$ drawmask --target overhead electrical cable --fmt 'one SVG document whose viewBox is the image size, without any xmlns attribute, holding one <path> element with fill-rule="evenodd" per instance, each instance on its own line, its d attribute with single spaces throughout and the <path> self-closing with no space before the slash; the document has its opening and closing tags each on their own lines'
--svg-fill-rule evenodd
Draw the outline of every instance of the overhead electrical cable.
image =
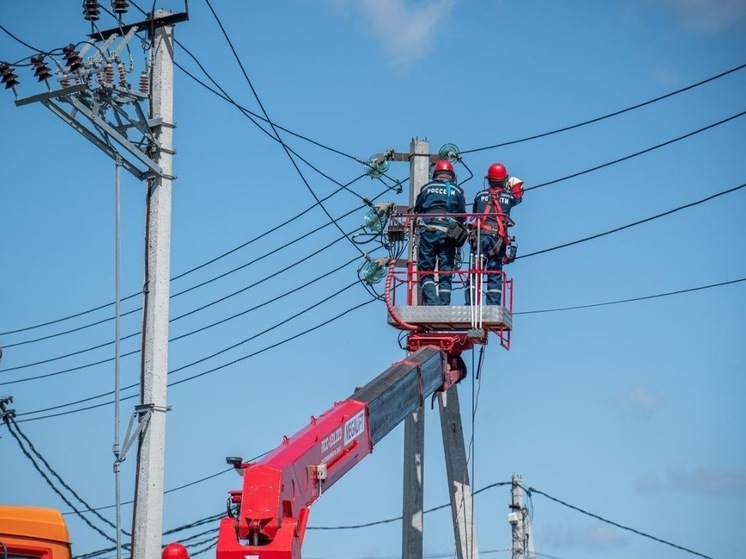
<svg viewBox="0 0 746 559">
<path fill-rule="evenodd" d="M 11 32 L 5 27 L 0 23 L 0 29 L 17 42 L 22 45 L 29 49 L 41 54 L 50 55 L 55 51 L 49 52 L 38 49 L 27 43 L 19 38 Z M 13 66 L 20 64 L 18 63 L 14 63 Z"/>
<path fill-rule="evenodd" d="M 218 472 L 184 484 L 164 491 L 164 495 L 185 489 L 199 484 L 222 475 L 226 473 L 234 471 L 236 469 L 231 466 L 231 467 Z M 115 508 L 115 504 L 81 510 L 81 512 L 85 512 L 100 511 Z M 121 503 L 123 505 L 133 504 L 135 500 L 128 500 Z M 75 511 L 65 511 L 61 513 L 64 516 L 73 514 Z"/>
<path fill-rule="evenodd" d="M 714 559 L 711 557 L 703 554 L 673 543 L 632 528 L 628 527 L 607 519 L 561 500 L 551 496 L 544 492 L 532 487 L 528 487 L 526 491 L 541 495 L 559 504 L 605 523 L 611 525 L 620 529 L 628 531 L 638 535 L 694 555 L 707 559 Z"/>
<path fill-rule="evenodd" d="M 232 293 L 169 320 L 172 323 L 228 299 L 287 271 L 324 251 L 346 237 L 340 237 L 310 254 L 298 259 L 284 268 L 268 274 L 262 279 Z M 216 281 L 256 263 L 285 249 L 296 243 L 305 239 L 331 225 L 327 223 L 303 235 L 298 236 L 283 245 L 233 269 L 195 285 L 170 295 L 170 299 L 177 297 Z M 111 341 L 41 361 L 14 366 L 3 369 L 6 373 L 74 356 L 110 345 L 115 342 Z M 48 336 L 36 341 L 40 341 L 66 334 L 75 332 L 88 327 L 112 320 L 112 318 L 108 318 L 54 335 Z M 141 306 L 119 315 L 124 316 L 132 314 L 141 310 Z M 124 340 L 140 334 L 139 331 L 125 336 L 120 339 Z M 5 348 L 15 347 L 29 342 L 12 344 L 4 344 Z M 348 212 L 340 217 L 346 217 L 358 209 Z M 306 286 L 313 282 L 306 282 Z M 359 230 L 359 227 L 352 232 Z"/>
<path fill-rule="evenodd" d="M 164 531 L 163 535 L 169 535 L 209 524 L 213 523 L 225 516 L 225 512 L 221 512 L 188 524 Z M 116 550 L 115 546 L 103 549 L 102 549 L 75 556 L 74 559 L 91 559 Z M 205 535 L 208 531 L 201 533 L 186 537 L 181 541 L 187 541 Z M 128 543 L 123 546 L 129 550 L 130 546 Z M 209 531 L 214 533 L 214 528 Z"/>
<path fill-rule="evenodd" d="M 649 152 L 682 140 L 740 117 L 746 114 L 746 110 L 732 116 L 689 133 L 623 157 L 609 162 L 546 182 L 542 183 L 526 188 L 527 191 L 539 188 L 560 182 L 595 171 Z M 101 309 L 112 304 L 110 303 L 93 309 L 54 321 L 38 325 L 1 333 L 0 335 L 7 335 L 47 325 Z M 133 294 L 122 299 L 123 301 L 137 295 Z M 523 258 L 529 255 L 524 255 L 517 258 Z M 339 228 L 335 221 L 335 225 Z"/>
<path fill-rule="evenodd" d="M 403 517 L 399 516 L 397 517 L 389 518 L 360 524 L 350 525 L 328 526 L 308 526 L 306 530 L 332 531 L 341 530 L 349 530 L 365 528 L 393 522 L 401 521 Z M 481 488 L 473 492 L 471 496 L 475 496 L 489 489 L 510 485 L 513 483 L 511 482 L 497 482 Z M 449 502 L 423 511 L 423 514 L 428 514 L 451 506 Z"/>
<path fill-rule="evenodd" d="M 677 91 L 608 115 L 573 125 L 560 129 L 508 142 L 461 152 L 465 154 L 492 148 L 505 146 L 530 140 L 572 129 L 641 107 L 704 84 L 740 70 L 746 67 L 746 63 L 722 73 Z M 526 188 L 527 191 L 563 181 L 609 166 L 675 142 L 743 115 L 741 113 L 710 126 L 636 153 L 580 172 Z M 56 320 L 0 333 L 0 336 L 13 334 L 42 327 L 97 311 L 112 305 L 114 303 L 108 303 L 73 315 L 69 315 Z M 273 231 L 269 230 L 263 234 L 208 262 L 172 278 L 172 280 L 178 279 L 194 271 L 214 262 Z M 123 298 L 122 301 L 138 296 L 140 292 Z M 278 227 L 286 225 L 293 221 L 295 217 L 288 220 Z M 227 95 L 224 100 L 236 104 Z M 277 126 L 278 128 L 293 134 L 293 132 Z M 353 182 L 367 175 L 362 175 Z M 240 109 L 245 110 L 244 108 L 237 105 Z M 146 13 L 138 7 L 142 13 Z M 325 197 L 324 201 L 330 197 Z"/>
<path fill-rule="evenodd" d="M 235 467 L 231 466 L 218 472 L 208 475 L 196 480 L 165 490 L 164 495 L 176 492 L 199 484 L 227 473 L 235 471 Z M 81 512 L 98 511 L 115 508 L 115 504 L 98 507 L 91 509 L 87 509 Z M 266 455 L 272 451 L 266 451 L 248 460 L 248 462 L 253 462 Z M 200 520 L 185 526 L 188 527 L 192 527 L 199 524 L 196 523 L 204 523 L 205 519 Z M 171 533 L 179 531 L 181 528 L 176 528 L 163 533 Z M 66 511 L 61 513 L 63 516 L 73 514 L 73 511 Z M 134 500 L 130 500 L 122 503 L 124 505 L 134 503 Z"/>
<path fill-rule="evenodd" d="M 218 371 L 275 348 L 321 328 L 342 317 L 375 301 L 375 299 L 371 299 L 349 308 L 326 320 L 296 334 L 226 363 L 184 379 L 167 384 L 170 387 Z M 25 417 L 19 422 L 25 422 L 51 418 L 94 409 L 110 405 L 114 402 L 110 401 L 73 410 L 31 418 L 26 418 L 26 416 L 71 406 L 98 398 L 113 395 L 113 390 L 102 394 L 52 407 L 17 414 L 17 417 Z M 255 338 L 264 333 L 277 328 L 280 324 L 275 325 L 251 337 Z M 317 303 L 293 316 L 297 316 L 317 307 L 318 303 Z M 137 388 L 140 384 L 132 384 L 122 388 L 122 390 Z M 125 400 L 135 398 L 139 394 L 135 394 L 121 398 Z M 185 365 L 179 369 L 180 371 L 190 365 Z M 169 375 L 175 371 L 169 371 Z"/>
<path fill-rule="evenodd" d="M 320 305 L 340 295 L 351 288 L 357 285 L 357 281 L 351 283 L 312 305 L 301 310 L 287 318 L 276 323 L 258 334 L 253 335 L 236 343 L 221 349 L 205 357 L 199 359 L 177 368 L 171 370 L 168 374 L 176 373 L 214 358 L 243 345 L 256 338 L 280 327 L 310 311 L 315 309 Z M 171 386 L 202 376 L 208 373 L 202 373 L 168 384 Z"/>
<path fill-rule="evenodd" d="M 214 84 L 215 88 L 211 87 L 177 62 L 173 64 L 194 81 L 218 97 L 235 107 L 256 126 L 272 139 L 279 143 L 283 142 L 255 120 L 260 120 L 270 124 L 268 119 L 250 110 L 237 102 L 214 80 L 194 54 L 176 39 L 176 44 L 182 48 L 195 62 L 208 79 Z M 323 144 L 305 136 L 283 127 L 275 123 L 276 128 L 324 149 L 351 159 L 366 166 L 369 162 Z M 333 180 L 304 158 L 288 146 L 291 152 L 308 166 L 326 178 Z M 382 172 L 381 175 L 399 184 L 401 182 Z M 354 190 L 349 192 L 359 196 Z M 389 190 L 395 187 L 387 185 Z"/>
<path fill-rule="evenodd" d="M 213 93 L 237 108 L 247 116 L 255 118 L 269 124 L 271 123 L 267 118 L 252 111 L 236 102 L 212 77 L 198 58 L 182 43 L 175 39 L 175 42 L 198 66 L 203 73 L 213 84 L 217 90 L 210 87 L 195 76 L 179 64 L 175 63 L 177 67 L 195 81 Z M 275 123 L 276 128 L 291 135 L 324 149 L 360 163 L 364 163 L 359 158 L 323 144 L 306 136 L 302 135 Z M 277 137 L 273 135 L 258 123 L 254 123 L 276 141 L 280 141 Z"/>
<path fill-rule="evenodd" d="M 116 540 L 94 524 L 80 511 L 55 484 L 47 473 L 42 469 L 37 460 L 26 447 L 21 437 L 20 431 L 15 420 L 10 417 L 8 413 L 2 415 L 9 432 L 18 444 L 22 452 L 29 460 L 32 464 L 35 470 L 40 474 L 47 484 L 69 507 L 75 511 L 77 516 L 91 528 L 109 541 L 115 542 Z"/>
<path fill-rule="evenodd" d="M 291 295 L 300 290 L 300 288 L 287 291 L 271 299 L 266 300 L 247 309 L 207 325 L 172 338 L 170 341 L 176 341 L 216 326 L 221 325 L 229 321 L 259 309 L 270 304 L 274 303 L 283 298 Z M 346 262 L 327 272 L 305 283 L 302 287 L 305 288 L 312 284 L 322 280 L 343 269 L 360 258 L 356 256 Z M 264 278 L 254 283 L 251 287 L 268 280 L 271 279 L 271 275 Z M 294 262 L 291 267 L 299 264 L 301 262 Z M 331 246 L 341 239 L 334 241 Z"/>
<path fill-rule="evenodd" d="M 309 281 L 304 282 L 301 286 L 274 297 L 229 317 L 169 339 L 169 343 L 179 340 L 223 323 L 278 301 L 283 298 L 293 294 L 339 271 L 360 258 L 356 256 L 352 259 L 337 267 Z M 71 368 L 14 380 L 4 381 L 4 384 L 17 384 L 51 377 L 112 361 L 115 358 L 111 357 L 104 360 Z M 272 275 L 267 275 L 262 279 L 206 305 L 173 318 L 168 321 L 170 323 L 239 294 L 273 277 Z M 115 343 L 113 341 L 63 356 L 57 356 L 60 359 L 109 345 Z M 128 357 L 140 353 L 140 348 L 120 355 L 123 357 Z M 281 273 L 303 262 L 303 260 L 298 260 L 277 273 Z M 320 250 L 324 251 L 343 239 L 339 238 Z M 139 331 L 120 338 L 123 340 L 140 335 Z"/>
<path fill-rule="evenodd" d="M 235 58 L 259 106 L 286 154 L 309 192 L 322 210 L 334 225 L 348 240 L 351 245 L 364 256 L 365 252 L 357 246 L 353 240 L 349 238 L 342 228 L 332 216 L 316 194 L 296 162 L 287 145 L 282 139 L 275 125 L 271 120 L 249 77 L 231 40 L 220 19 L 212 6 L 210 0 L 204 0 L 213 15 Z"/>
<path fill-rule="evenodd" d="M 526 258 L 530 257 L 575 245 L 591 240 L 622 231 L 672 214 L 710 201 L 724 195 L 732 193 L 746 187 L 746 183 L 717 193 L 694 202 L 689 203 L 644 219 L 640 220 L 609 230 L 587 237 L 559 245 L 525 254 L 517 257 L 516 259 Z"/>
<path fill-rule="evenodd" d="M 564 248 L 585 242 L 628 229 L 710 201 L 725 195 L 733 193 L 746 187 L 746 183 L 733 187 L 704 198 L 646 218 L 601 233 L 545 249 L 519 256 L 517 259 L 526 258 Z M 61 359 L 103 347 L 114 342 L 109 342 L 75 352 L 34 363 L 22 365 L 6 369 L 6 372 L 29 367 Z M 248 289 L 247 287 L 205 306 L 175 318 L 170 321 L 172 322 L 206 308 L 211 305 L 224 300 Z M 24 379 L 6 382 L 10 384 L 54 376 L 70 370 L 64 370 Z M 135 354 L 137 351 L 123 354 L 123 357 Z M 126 339 L 137 334 L 131 334 L 121 339 Z M 90 365 L 96 365 L 102 362 L 97 362 Z M 333 244 L 342 239 L 338 238 Z M 257 284 L 251 284 L 250 288 Z"/>
<path fill-rule="evenodd" d="M 550 131 L 518 139 L 482 147 L 461 151 L 460 154 L 466 154 L 508 146 L 553 135 L 575 129 L 635 110 L 693 89 L 731 74 L 746 68 L 746 64 L 742 64 L 738 66 L 706 79 L 669 93 L 635 105 L 598 117 L 568 126 Z"/>
<path fill-rule="evenodd" d="M 263 238 L 273 232 L 292 223 L 313 209 L 317 204 L 315 203 L 305 209 L 289 218 L 275 227 L 271 228 L 251 239 L 211 260 L 206 262 L 172 278 L 172 280 L 179 279 L 185 275 L 190 274 L 215 262 Z M 332 224 L 326 223 L 309 233 L 300 236 L 306 237 L 316 231 L 324 228 Z M 340 192 L 342 188 L 321 199 L 325 201 Z M 349 186 L 366 175 L 361 175 L 343 186 Z M 357 209 L 355 209 L 340 216 L 339 220 L 358 210 Z M 381 192 L 377 197 L 383 196 Z"/>
<path fill-rule="evenodd" d="M 635 157 L 674 143 L 715 127 L 728 122 L 744 115 L 746 111 L 742 112 L 702 128 L 662 143 L 623 157 L 579 172 L 546 182 L 535 185 L 525 189 L 528 191 L 560 182 L 586 174 Z M 569 244 L 577 244 L 597 237 L 589 237 L 591 238 L 575 241 Z M 538 253 L 539 252 L 520 256 L 517 258 L 524 258 Z M 0 335 L 4 335 L 21 331 L 20 329 L 12 332 L 0 333 Z M 336 221 L 332 220 L 333 224 L 341 231 L 341 229 Z M 556 248 L 546 249 L 544 252 L 555 250 L 562 247 L 554 247 Z M 716 196 L 728 193 L 731 191 L 727 191 L 717 195 Z M 346 238 L 349 240 L 349 237 L 342 231 Z M 10 345 L 6 345 L 6 347 L 10 347 Z M 9 371 L 13 369 L 5 369 Z M 734 190 L 741 188 L 737 187 Z M 605 233 L 600 236 L 610 233 Z M 127 297 L 122 300 L 128 299 Z M 678 211 L 678 209 L 672 211 Z M 667 215 L 666 213 L 661 215 Z M 97 308 L 103 308 L 102 306 Z M 321 205 L 322 209 L 323 205 Z"/>
<path fill-rule="evenodd" d="M 731 193 L 746 187 L 746 183 L 738 186 L 715 194 L 702 199 L 632 223 L 588 237 L 553 247 L 520 256 L 517 258 L 525 258 L 577 244 L 636 226 L 671 214 L 712 200 L 724 195 Z M 83 367 L 76 367 L 74 368 L 65 370 L 13 381 L 6 381 L 6 384 L 11 384 L 44 378 L 68 372 L 72 370 L 79 370 Z M 252 285 L 222 298 L 218 302 L 226 299 L 256 285 Z M 113 342 L 108 343 L 75 353 L 75 354 L 108 345 Z M 195 310 L 175 318 L 171 320 L 171 322 L 193 313 Z M 88 366 L 94 366 L 110 360 L 109 359 L 89 364 Z M 123 357 L 136 354 L 139 351 L 133 351 L 123 355 Z M 598 306 L 608 305 L 617 303 L 612 302 L 610 303 L 599 303 Z M 21 368 L 32 365 L 25 365 L 14 368 L 6 369 L 9 371 L 17 368 Z M 550 311 L 531 311 L 534 312 L 552 312 Z M 133 336 L 129 335 L 123 339 Z M 69 355 L 59 357 L 60 359 Z M 260 283 L 265 280 L 261 280 L 257 283 Z M 339 238 L 335 243 L 342 239 Z M 351 263 L 354 259 L 347 263 Z M 201 310 L 205 307 L 196 310 Z"/>
<path fill-rule="evenodd" d="M 640 301 L 671 296 L 734 284 L 746 281 L 746 277 L 733 280 L 702 286 L 639 297 L 607 302 L 550 309 L 523 311 L 514 311 L 513 315 L 535 314 L 566 311 Z M 17 414 L 18 417 L 41 413 L 75 405 L 96 399 L 112 395 L 112 391 L 87 398 L 52 407 Z M 64 415 L 81 411 L 86 411 L 112 404 L 108 401 L 100 404 L 52 415 L 20 420 L 24 421 L 31 421 Z M 370 300 L 362 305 L 348 310 L 342 315 L 374 301 Z M 135 388 L 139 385 L 133 384 L 123 388 L 123 390 Z M 245 358 L 251 357 L 265 350 L 261 350 L 254 354 L 246 356 Z M 313 328 L 329 324 L 330 320 Z M 281 342 L 284 343 L 295 338 L 291 337 Z M 299 335 L 311 332 L 312 328 Z M 136 396 L 132 395 L 123 399 L 129 399 Z M 331 320 L 343 316 L 339 315 Z"/>
<path fill-rule="evenodd" d="M 238 246 L 233 248 L 206 262 L 179 274 L 171 278 L 171 281 L 175 281 L 216 262 L 284 227 L 306 214 L 318 204 L 314 203 L 280 224 L 268 229 Z M 9 331 L 0 332 L 0 336 L 6 336 L 48 326 L 113 306 L 112 302 L 54 320 Z M 137 292 L 122 298 L 121 302 L 140 296 L 142 292 Z M 340 188 L 322 199 L 326 201 L 344 189 Z M 331 224 L 325 224 L 302 237 L 304 237 Z M 340 216 L 340 220 L 360 208 L 358 208 Z M 348 186 L 366 175 L 361 175 L 346 185 Z M 289 245 L 287 244 L 273 250 L 271 254 Z M 83 327 L 98 325 L 101 321 Z M 12 347 L 9 343 L 3 347 Z M 112 316 L 105 320 L 113 320 Z M 74 329 L 69 332 L 79 331 Z M 142 310 L 138 308 L 134 312 Z M 382 193 L 376 197 L 381 197 Z"/>
<path fill-rule="evenodd" d="M 586 174 L 630 159 L 669 145 L 726 123 L 730 121 L 745 115 L 746 110 L 704 127 L 678 137 L 634 153 L 596 166 L 585 170 L 550 181 L 531 186 L 524 190 L 529 191 L 560 182 Z"/>
<path fill-rule="evenodd" d="M 606 302 L 548 309 L 512 312 L 513 315 L 521 315 L 536 314 L 567 311 L 606 306 L 628 303 L 665 297 L 704 290 L 730 285 L 746 281 L 746 277 L 697 287 L 684 289 L 651 295 Z"/>
</svg>

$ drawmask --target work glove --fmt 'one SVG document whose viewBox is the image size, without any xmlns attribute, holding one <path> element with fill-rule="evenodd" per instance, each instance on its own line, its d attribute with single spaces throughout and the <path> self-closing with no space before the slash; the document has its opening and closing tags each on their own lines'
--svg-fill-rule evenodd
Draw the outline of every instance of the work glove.
<svg viewBox="0 0 746 559">
<path fill-rule="evenodd" d="M 515 259 L 517 255 L 517 244 L 515 238 L 511 238 L 511 242 L 506 248 L 505 254 L 502 260 L 503 264 L 507 264 L 512 263 Z"/>
<path fill-rule="evenodd" d="M 521 200 L 523 195 L 523 181 L 515 177 L 511 177 L 510 180 L 511 193 L 517 200 Z"/>
</svg>

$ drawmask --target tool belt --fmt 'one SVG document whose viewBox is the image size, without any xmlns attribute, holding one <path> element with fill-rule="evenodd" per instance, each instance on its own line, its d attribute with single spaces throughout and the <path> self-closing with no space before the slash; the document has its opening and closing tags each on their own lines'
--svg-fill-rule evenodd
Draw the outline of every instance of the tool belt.
<svg viewBox="0 0 746 559">
<path fill-rule="evenodd" d="M 457 221 L 451 221 L 446 231 L 445 241 L 459 247 L 463 246 L 468 237 L 468 232 L 466 227 L 461 223 Z"/>
</svg>

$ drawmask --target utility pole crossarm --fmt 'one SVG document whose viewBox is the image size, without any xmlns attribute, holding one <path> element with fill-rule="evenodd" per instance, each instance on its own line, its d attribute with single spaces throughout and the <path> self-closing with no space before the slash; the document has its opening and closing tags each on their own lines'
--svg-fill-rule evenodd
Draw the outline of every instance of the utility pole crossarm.
<svg viewBox="0 0 746 559">
<path fill-rule="evenodd" d="M 77 53 L 72 45 L 64 48 L 66 60 L 65 64 L 58 62 L 57 73 L 61 87 L 38 94 L 15 100 L 16 107 L 38 102 L 46 107 L 140 180 L 167 175 L 160 164 L 158 153 L 166 147 L 158 139 L 158 128 L 174 124 L 146 118 L 142 105 L 149 100 L 147 71 L 143 70 L 138 90 L 131 87 L 127 80 L 127 72 L 120 58 L 120 52 L 135 35 L 137 31 L 146 27 L 144 22 L 106 35 L 105 41 L 86 61 L 81 57 L 94 44 L 92 39 Z M 49 89 L 50 71 L 44 81 Z M 115 68 L 119 79 L 115 81 Z M 112 46 L 118 40 L 118 46 Z"/>
</svg>

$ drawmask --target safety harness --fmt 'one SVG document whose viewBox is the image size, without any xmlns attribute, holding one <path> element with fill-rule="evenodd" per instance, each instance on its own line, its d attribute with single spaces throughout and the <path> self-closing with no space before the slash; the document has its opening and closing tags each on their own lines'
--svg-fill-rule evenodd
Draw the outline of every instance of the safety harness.
<svg viewBox="0 0 746 559">
<path fill-rule="evenodd" d="M 506 246 L 511 242 L 507 234 L 507 229 L 504 220 L 505 214 L 504 214 L 497 198 L 498 194 L 490 189 L 489 192 L 490 196 L 490 200 L 487 204 L 483 213 L 479 218 L 478 222 L 481 230 L 493 233 L 495 233 L 501 238 L 502 238 Z M 487 223 L 488 217 L 494 216 L 497 226 L 497 230 L 491 225 Z M 495 213 L 491 213 L 491 209 L 494 205 Z"/>
</svg>

